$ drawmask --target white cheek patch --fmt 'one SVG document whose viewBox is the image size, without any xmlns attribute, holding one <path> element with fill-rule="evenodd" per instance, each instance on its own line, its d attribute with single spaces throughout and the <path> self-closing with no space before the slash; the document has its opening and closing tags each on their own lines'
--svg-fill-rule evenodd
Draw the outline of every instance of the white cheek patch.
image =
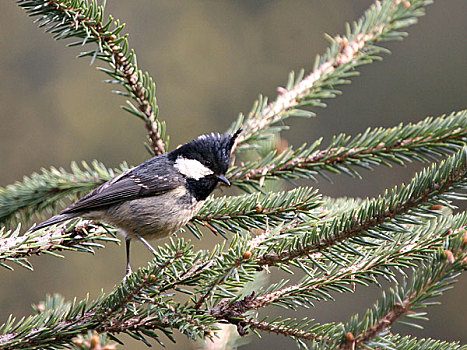
<svg viewBox="0 0 467 350">
<path fill-rule="evenodd" d="M 182 157 L 178 157 L 175 162 L 174 167 L 178 169 L 179 172 L 189 178 L 197 180 L 205 176 L 213 174 L 213 171 L 208 168 L 202 164 L 198 160 L 192 159 L 187 159 Z"/>
</svg>

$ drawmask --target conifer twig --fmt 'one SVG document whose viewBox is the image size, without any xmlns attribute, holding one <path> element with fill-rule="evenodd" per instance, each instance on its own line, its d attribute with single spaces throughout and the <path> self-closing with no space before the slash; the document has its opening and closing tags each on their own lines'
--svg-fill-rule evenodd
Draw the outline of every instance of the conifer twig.
<svg viewBox="0 0 467 350">
<path fill-rule="evenodd" d="M 321 139 L 308 148 L 305 144 L 295 151 L 290 148 L 278 154 L 274 151 L 260 160 L 244 164 L 240 167 L 233 168 L 229 171 L 231 183 L 244 188 L 248 186 L 260 187 L 266 179 L 283 178 L 315 178 L 317 174 L 325 176 L 325 172 L 338 173 L 342 172 L 350 176 L 361 177 L 355 168 L 359 167 L 369 169 L 376 165 L 383 165 L 390 166 L 394 163 L 399 165 L 403 165 L 410 161 L 415 160 L 426 162 L 453 152 L 464 145 L 467 137 L 467 112 L 466 110 L 437 118 L 428 118 L 416 124 L 400 125 L 393 128 L 383 128 L 369 129 L 353 138 L 343 134 L 335 136 L 329 146 L 323 150 L 318 149 Z"/>
<path fill-rule="evenodd" d="M 316 59 L 314 71 L 303 78 L 303 72 L 295 79 L 293 72 L 290 76 L 287 86 L 278 88 L 279 95 L 273 103 L 267 104 L 267 99 L 260 97 L 245 121 L 242 114 L 232 126 L 230 130 L 237 130 L 241 124 L 243 130 L 234 147 L 242 146 L 266 136 L 271 127 L 291 116 L 309 117 L 314 114 L 300 108 L 307 106 L 326 106 L 321 102 L 321 98 L 332 98 L 341 93 L 333 87 L 349 83 L 348 78 L 358 74 L 354 69 L 361 65 L 367 64 L 380 59 L 377 55 L 388 50 L 376 45 L 378 42 L 402 39 L 406 34 L 397 30 L 416 23 L 418 18 L 424 14 L 423 7 L 431 4 L 432 0 L 414 0 L 410 1 L 393 1 L 375 2 L 353 26 L 347 25 L 346 35 L 327 38 L 332 43 L 325 55 Z M 276 127 L 271 130 L 276 131 L 285 127 Z"/>
<path fill-rule="evenodd" d="M 200 211 L 190 222 L 188 229 L 197 236 L 201 235 L 200 227 L 208 227 L 214 233 L 224 235 L 227 231 L 238 233 L 242 230 L 251 230 L 252 228 L 265 229 L 269 225 L 274 226 L 281 223 L 287 223 L 295 220 L 301 216 L 306 217 L 311 220 L 314 213 L 312 210 L 317 208 L 322 204 L 321 199 L 316 190 L 300 187 L 289 191 L 264 194 L 260 193 L 249 194 L 241 196 L 237 196 L 209 198 Z"/>
<path fill-rule="evenodd" d="M 444 161 L 438 166 L 434 165 L 430 168 L 416 175 L 409 185 L 401 187 L 400 191 L 395 187 L 389 195 L 383 196 L 363 204 L 360 210 L 350 212 L 330 224 L 326 222 L 320 229 L 320 236 L 318 237 L 309 234 L 309 239 L 299 247 L 292 247 L 284 250 L 280 253 L 271 252 L 259 258 L 259 265 L 273 265 L 317 253 L 346 240 L 350 240 L 357 235 L 378 237 L 385 240 L 385 234 L 377 234 L 387 228 L 377 229 L 386 222 L 400 223 L 418 223 L 416 219 L 404 219 L 404 213 L 410 213 L 414 215 L 434 215 L 428 208 L 423 210 L 423 206 L 436 204 L 440 202 L 445 205 L 450 205 L 447 201 L 451 197 L 450 192 L 454 189 L 467 188 L 467 145 L 462 150 Z M 459 194 L 459 199 L 464 197 Z"/>
<path fill-rule="evenodd" d="M 444 156 L 465 144 L 467 125 L 467 111 L 461 111 L 446 117 L 428 118 L 414 125 L 399 126 L 391 129 L 382 128 L 368 131 L 350 140 L 343 135 L 338 135 L 328 148 L 322 151 L 317 150 L 318 143 L 307 149 L 303 147 L 295 151 L 291 150 L 273 157 L 266 157 L 260 161 L 245 164 L 241 167 L 233 168 L 229 171 L 229 177 L 234 185 L 247 189 L 251 185 L 257 184 L 266 178 L 280 178 L 313 177 L 318 173 L 324 175 L 324 171 L 336 172 L 341 171 L 351 175 L 358 176 L 354 166 L 367 167 L 380 164 L 390 165 L 389 161 L 401 165 L 413 159 L 424 161 L 426 158 Z M 0 189 L 0 222 L 7 224 L 20 216 L 25 222 L 31 215 L 53 206 L 58 200 L 93 189 L 117 174 L 128 169 L 128 165 L 124 163 L 117 169 L 108 169 L 101 163 L 95 161 L 90 165 L 82 161 L 81 169 L 73 162 L 70 171 L 52 168 L 24 178 L 23 182 L 19 182 Z M 215 204 L 211 201 L 206 204 L 205 208 L 210 208 Z M 214 227 L 212 231 L 219 232 Z"/>
<path fill-rule="evenodd" d="M 327 290 L 335 291 L 346 284 L 350 285 L 363 284 L 372 279 L 371 276 L 383 274 L 389 276 L 395 274 L 388 269 L 394 266 L 416 266 L 415 262 L 429 259 L 429 254 L 441 249 L 445 240 L 457 237 L 460 232 L 465 232 L 467 220 L 467 215 L 462 215 L 455 219 L 451 229 L 446 229 L 446 222 L 442 220 L 436 228 L 432 228 L 427 234 L 419 235 L 409 239 L 405 236 L 413 236 L 413 234 L 405 235 L 397 239 L 395 243 L 386 244 L 381 246 L 370 254 L 357 257 L 347 266 L 338 268 L 330 266 L 327 271 L 335 271 L 331 275 L 327 272 L 316 274 L 316 277 L 307 277 L 298 283 L 281 287 L 282 283 L 277 284 L 278 288 L 270 287 L 266 293 L 256 293 L 238 301 L 235 307 L 240 307 L 244 311 L 261 309 L 272 304 L 288 305 L 285 301 L 290 299 L 302 304 L 308 303 L 310 299 L 322 300 Z M 218 315 L 232 313 L 231 306 L 228 300 L 224 300 L 211 311 Z M 342 288 L 343 293 L 350 290 Z M 306 296 L 303 300 L 300 296 Z"/>
<path fill-rule="evenodd" d="M 387 334 L 384 338 L 388 345 L 396 349 L 419 349 L 442 350 L 467 350 L 467 345 L 460 345 L 459 341 L 450 342 L 439 340 L 427 338 L 418 339 L 418 338 L 411 336 L 403 336 L 396 334 Z"/>
<path fill-rule="evenodd" d="M 63 227 L 52 231 L 31 233 L 20 236 L 18 235 L 20 227 L 13 231 L 7 232 L 0 235 L 0 265 L 8 269 L 12 269 L 6 262 L 12 262 L 31 270 L 34 269 L 26 258 L 33 255 L 49 254 L 58 257 L 63 257 L 59 252 L 64 250 L 94 253 L 93 248 L 103 248 L 102 242 L 114 242 L 119 243 L 120 241 L 116 236 L 112 229 L 101 224 L 95 224 L 90 222 L 86 222 L 81 224 L 72 226 L 68 228 Z"/>
<path fill-rule="evenodd" d="M 351 350 L 357 348 L 362 344 L 370 340 L 385 330 L 389 328 L 401 317 L 406 314 L 410 311 L 411 302 L 411 298 L 409 296 L 401 302 L 403 303 L 396 303 L 391 310 L 390 310 L 373 324 L 369 330 L 363 334 L 358 335 L 358 339 L 353 339 L 347 342 L 338 349 L 342 350 Z"/>
<path fill-rule="evenodd" d="M 467 232 L 464 228 L 457 231 L 447 245 L 446 249 L 438 251 L 428 262 L 415 272 L 412 282 L 408 285 L 405 280 L 401 287 L 390 291 L 387 296 L 383 295 L 382 305 L 377 304 L 363 316 L 362 320 L 357 326 L 354 320 L 347 325 L 347 329 L 351 329 L 352 337 L 344 342 L 338 349 L 349 350 L 361 347 L 390 328 L 397 321 L 404 315 L 412 320 L 425 319 L 424 313 L 417 313 L 416 310 L 426 307 L 428 303 L 427 299 L 439 296 L 456 282 L 455 278 L 467 268 Z M 366 321 L 372 319 L 371 323 Z"/>
<path fill-rule="evenodd" d="M 168 300 L 160 296 L 161 292 L 166 291 L 174 280 L 178 280 L 189 274 L 191 265 L 196 262 L 199 254 L 194 253 L 191 245 L 180 240 L 158 248 L 158 252 L 153 261 L 148 267 L 140 269 L 127 278 L 107 296 L 102 295 L 92 302 L 87 299 L 78 302 L 64 303 L 62 299 L 49 301 L 48 306 L 38 314 L 33 316 L 25 323 L 21 320 L 17 322 L 11 318 L 0 327 L 0 349 L 4 350 L 37 348 L 53 339 L 56 345 L 69 344 L 73 338 L 84 331 L 92 330 L 113 334 L 126 333 L 142 341 L 146 341 L 143 334 L 157 340 L 159 336 L 157 332 L 162 332 L 171 338 L 172 329 L 178 329 L 183 333 L 192 338 L 197 338 L 210 336 L 215 320 L 212 316 L 196 313 L 194 309 L 186 305 Z M 180 252 L 177 256 L 173 257 L 173 250 Z M 145 302 L 149 302 L 146 306 L 142 306 Z"/>
<path fill-rule="evenodd" d="M 423 269 L 418 269 L 410 286 L 404 284 L 398 291 L 391 291 L 390 297 L 384 297 L 382 307 L 377 305 L 367 313 L 359 324 L 360 333 L 355 332 L 348 332 L 345 337 L 326 337 L 326 327 L 322 327 L 318 331 L 319 325 L 313 325 L 307 330 L 303 330 L 312 321 L 291 325 L 293 320 L 286 319 L 267 322 L 248 318 L 242 315 L 251 310 L 263 308 L 286 294 L 297 290 L 301 285 L 292 285 L 264 295 L 253 293 L 240 300 L 223 300 L 209 311 L 212 316 L 236 325 L 240 335 L 245 335 L 248 329 L 256 329 L 292 337 L 297 339 L 322 341 L 329 344 L 330 349 L 336 348 L 333 344 L 336 339 L 346 339 L 339 349 L 355 349 L 383 332 L 402 316 L 409 316 L 415 319 L 422 317 L 413 311 L 428 304 L 427 299 L 438 296 L 455 282 L 454 278 L 467 267 L 467 232 L 464 226 L 449 233 L 449 247 L 430 256 L 425 256 L 426 262 Z M 357 328 L 353 320 L 348 326 L 338 326 L 332 324 L 332 328 L 346 332 L 351 328 Z M 394 261 L 386 261 L 390 267 Z M 370 319 L 374 322 L 370 324 L 366 319 Z M 434 247 L 441 248 L 438 243 Z"/>
<path fill-rule="evenodd" d="M 134 51 L 129 50 L 127 36 L 120 34 L 124 27 L 118 20 L 114 21 L 112 17 L 104 24 L 104 6 L 93 2 L 89 3 L 85 0 L 18 0 L 19 6 L 23 7 L 30 16 L 40 16 L 36 21 L 48 31 L 53 33 L 55 39 L 80 38 L 78 42 L 72 43 L 68 46 L 84 45 L 92 42 L 98 45 L 96 49 L 81 53 L 78 57 L 91 56 L 93 62 L 96 58 L 107 62 L 112 69 L 99 68 L 113 78 L 106 82 L 122 85 L 127 92 L 115 91 L 115 93 L 131 98 L 135 101 L 136 106 L 128 101 L 124 109 L 142 119 L 145 123 L 150 143 L 149 149 L 155 155 L 159 155 L 165 152 L 166 147 L 165 140 L 165 124 L 158 122 L 158 107 L 155 94 L 155 85 L 148 73 L 144 73 L 138 69 Z"/>
<path fill-rule="evenodd" d="M 269 333 L 273 333 L 279 335 L 283 335 L 287 337 L 297 338 L 308 341 L 322 341 L 326 339 L 323 335 L 308 331 L 305 331 L 301 329 L 297 329 L 295 323 L 292 327 L 282 324 L 277 324 L 266 322 L 251 318 L 247 318 L 245 317 L 239 322 L 243 325 L 241 326 L 252 330 L 257 330 Z"/>
<path fill-rule="evenodd" d="M 307 277 L 297 284 L 285 286 L 281 283 L 270 287 L 267 292 L 250 297 L 247 304 L 241 306 L 246 310 L 259 309 L 274 303 L 289 306 L 296 302 L 302 305 L 309 303 L 311 299 L 324 300 L 323 296 L 328 290 L 346 292 L 351 290 L 344 285 L 349 285 L 353 291 L 356 284 L 366 284 L 370 282 L 377 282 L 371 276 L 383 274 L 387 276 L 393 276 L 394 272 L 389 269 L 394 266 L 405 267 L 414 267 L 416 261 L 423 261 L 433 252 L 442 247 L 443 242 L 464 229 L 467 224 L 467 215 L 461 215 L 450 219 L 440 219 L 427 228 L 408 228 L 393 238 L 394 242 L 379 243 L 376 248 L 366 249 L 365 254 L 355 255 L 348 254 L 345 267 L 336 263 L 337 256 L 327 265 L 322 267 L 317 271 L 315 265 L 319 258 L 318 254 L 305 257 L 305 261 L 299 263 L 298 259 L 292 263 L 306 272 Z M 222 292 L 215 298 L 222 298 L 227 292 L 225 284 L 232 283 L 232 279 L 239 279 L 251 269 L 261 267 L 262 260 L 256 260 L 253 256 L 245 256 L 245 252 L 252 255 L 256 249 L 261 250 L 268 249 L 268 243 L 264 241 L 255 246 L 251 244 L 254 240 L 250 240 L 247 245 L 225 253 L 220 257 L 212 258 L 210 265 L 215 271 L 207 274 L 200 280 L 207 279 L 208 283 L 199 283 L 197 294 L 202 295 L 195 302 L 195 308 L 199 309 L 214 292 L 218 288 L 222 288 Z M 227 308 L 228 302 L 224 300 L 224 304 Z M 451 227 L 450 231 L 445 227 Z M 274 234 L 269 233 L 269 237 Z"/>
<path fill-rule="evenodd" d="M 212 328 L 202 322 L 199 322 L 189 311 L 177 306 L 168 309 L 165 305 L 155 303 L 154 308 L 149 312 L 145 309 L 138 309 L 133 315 L 124 317 L 117 316 L 103 319 L 96 318 L 97 315 L 93 309 L 90 309 L 71 317 L 67 315 L 62 315 L 62 321 L 53 323 L 48 325 L 49 329 L 39 327 L 30 329 L 26 337 L 19 332 L 8 333 L 0 335 L 0 350 L 6 350 L 29 349 L 36 349 L 48 341 L 52 338 L 55 344 L 70 344 L 73 338 L 78 335 L 82 334 L 83 330 L 93 330 L 99 333 L 117 334 L 126 333 L 139 340 L 144 340 L 146 344 L 150 345 L 142 334 L 149 335 L 157 340 L 158 338 L 155 331 L 162 331 L 170 337 L 172 328 L 178 328 L 188 335 L 192 334 L 196 334 L 196 338 L 207 337 L 213 332 Z M 159 316 L 164 312 L 167 316 L 163 317 Z M 157 306 L 160 310 L 155 310 Z M 48 316 L 46 312 L 44 316 Z M 38 319 L 42 316 L 38 315 Z"/>
<path fill-rule="evenodd" d="M 71 171 L 67 171 L 62 168 L 57 169 L 53 167 L 49 170 L 43 169 L 41 173 L 34 173 L 28 177 L 24 177 L 22 182 L 17 182 L 4 188 L 0 188 L 0 223 L 8 227 L 10 223 L 21 220 L 23 224 L 27 223 L 33 214 L 40 215 L 45 209 L 54 209 L 57 203 L 65 198 L 69 198 L 73 199 L 76 194 L 84 193 L 93 189 L 123 171 L 127 170 L 128 166 L 124 163 L 117 169 L 108 169 L 101 162 L 94 161 L 90 164 L 83 161 L 80 168 L 76 162 L 71 162 Z"/>
<path fill-rule="evenodd" d="M 245 335 L 250 330 L 258 334 L 258 331 L 280 335 L 294 339 L 304 348 L 307 348 L 305 341 L 312 342 L 312 344 L 325 344 L 330 342 L 330 340 L 338 334 L 341 324 L 336 324 L 332 323 L 324 324 L 313 323 L 313 319 L 305 319 L 298 321 L 287 318 L 278 318 L 270 322 L 267 318 L 260 320 L 255 318 L 243 317 L 235 320 L 240 326 Z"/>
</svg>

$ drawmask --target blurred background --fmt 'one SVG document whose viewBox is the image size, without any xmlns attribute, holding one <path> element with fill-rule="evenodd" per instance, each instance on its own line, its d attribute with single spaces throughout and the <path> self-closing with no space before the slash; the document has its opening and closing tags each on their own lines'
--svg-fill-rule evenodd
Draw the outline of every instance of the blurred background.
<svg viewBox="0 0 467 350">
<path fill-rule="evenodd" d="M 247 114 L 259 92 L 275 99 L 277 87 L 285 84 L 289 71 L 303 68 L 310 72 L 316 54 L 323 53 L 328 45 L 323 34 L 335 35 L 344 32 L 344 22 L 358 19 L 372 1 L 312 1 L 308 0 L 278 1 L 263 0 L 131 1 L 109 0 L 106 12 L 126 23 L 131 47 L 136 50 L 140 68 L 148 71 L 156 81 L 161 120 L 166 120 L 171 149 L 206 132 L 225 130 L 241 111 Z M 0 3 L 0 150 L 0 187 L 8 185 L 35 171 L 52 166 L 69 168 L 71 160 L 99 160 L 112 167 L 125 161 L 134 166 L 149 157 L 143 146 L 146 130 L 141 122 L 119 108 L 125 99 L 110 93 L 112 87 L 101 83 L 106 77 L 87 59 L 75 59 L 81 48 L 65 48 L 66 41 L 57 42 L 38 28 L 13 0 Z M 329 108 L 318 110 L 316 119 L 290 121 L 291 129 L 283 134 L 290 144 L 298 145 L 324 136 L 324 147 L 333 135 L 343 132 L 354 135 L 370 126 L 393 126 L 466 108 L 467 78 L 465 37 L 467 33 L 467 2 L 460 0 L 445 0 L 430 6 L 419 24 L 408 28 L 409 36 L 404 41 L 385 44 L 393 53 L 380 62 L 360 68 L 361 76 L 353 79 L 351 86 L 341 87 L 344 95 L 326 102 Z M 17 268 L 15 272 L 0 269 L 0 324 L 11 314 L 19 317 L 31 313 L 31 304 L 43 300 L 47 293 L 62 293 L 67 299 L 97 296 L 102 290 L 108 292 L 122 277 L 124 269 L 124 248 L 113 244 L 93 255 L 67 254 L 65 260 L 44 256 L 30 258 L 36 270 L 31 272 Z M 467 342 L 466 301 L 467 277 L 464 273 L 456 287 L 438 300 L 443 303 L 427 310 L 431 322 L 423 322 L 424 330 L 415 330 L 397 325 L 395 332 Z M 363 182 L 343 176 L 333 177 L 334 183 L 322 182 L 313 185 L 326 195 L 363 197 L 379 195 L 385 189 L 409 180 L 422 165 L 414 164 L 407 167 L 380 168 L 365 173 Z M 288 314 L 298 317 L 308 316 L 320 322 L 347 321 L 351 315 L 364 312 L 381 294 L 379 288 L 358 288 L 354 295 L 336 295 L 336 301 L 319 304 L 316 308 Z M 244 349 L 288 349 L 293 343 L 283 337 L 265 334 L 261 340 L 252 335 Z M 135 265 L 143 265 L 151 258 L 145 247 L 136 244 L 132 247 Z M 189 349 L 197 346 L 178 335 L 177 345 L 166 341 L 167 349 Z M 124 349 L 146 349 L 145 345 L 123 336 Z M 195 242 L 201 248 L 212 248 L 215 240 L 211 235 L 203 242 Z M 281 309 L 272 308 L 271 314 L 286 313 Z"/>
</svg>

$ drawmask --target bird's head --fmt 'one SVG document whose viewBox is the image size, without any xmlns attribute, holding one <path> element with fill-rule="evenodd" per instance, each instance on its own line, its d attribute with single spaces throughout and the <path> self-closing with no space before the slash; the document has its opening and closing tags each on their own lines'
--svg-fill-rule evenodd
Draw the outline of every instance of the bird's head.
<svg viewBox="0 0 467 350">
<path fill-rule="evenodd" d="M 183 145 L 169 154 L 169 158 L 174 162 L 174 167 L 187 179 L 187 183 L 196 189 L 199 194 L 197 197 L 204 199 L 212 192 L 220 181 L 230 186 L 230 182 L 226 179 L 225 175 L 229 167 L 230 157 L 233 145 L 241 130 L 239 130 L 233 134 L 224 134 L 212 133 L 199 136 L 198 138 Z"/>
</svg>

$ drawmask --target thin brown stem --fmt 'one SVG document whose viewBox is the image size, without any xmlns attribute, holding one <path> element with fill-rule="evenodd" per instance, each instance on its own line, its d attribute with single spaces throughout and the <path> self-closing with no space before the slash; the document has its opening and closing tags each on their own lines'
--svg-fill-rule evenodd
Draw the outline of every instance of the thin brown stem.
<svg viewBox="0 0 467 350">
<path fill-rule="evenodd" d="M 445 251 L 446 257 L 442 270 L 432 278 L 427 279 L 424 286 L 406 297 L 403 301 L 394 303 L 393 307 L 389 310 L 372 324 L 368 326 L 366 330 L 359 334 L 353 335 L 347 338 L 345 342 L 338 348 L 341 350 L 352 350 L 360 348 L 367 342 L 369 341 L 391 327 L 397 320 L 403 316 L 411 313 L 414 306 L 416 306 L 416 300 L 428 290 L 432 286 L 440 282 L 446 275 L 453 262 L 458 259 L 466 259 L 465 250 L 465 245 L 464 248 L 460 249 L 453 253 L 452 251 L 448 250 Z M 465 232 L 465 227 L 461 229 Z"/>
<path fill-rule="evenodd" d="M 337 55 L 320 64 L 318 68 L 306 77 L 292 89 L 288 90 L 282 87 L 278 88 L 279 94 L 275 101 L 271 103 L 260 113 L 247 120 L 243 127 L 244 131 L 239 135 L 238 142 L 234 146 L 235 148 L 253 135 L 261 130 L 267 129 L 269 125 L 273 124 L 281 120 L 283 114 L 300 105 L 304 100 L 316 86 L 316 84 L 334 72 L 340 67 L 356 59 L 368 42 L 373 41 L 383 32 L 384 28 L 382 25 L 375 28 L 370 32 L 357 34 L 355 39 L 350 42 L 339 37 L 334 38 L 340 43 L 340 49 Z"/>
<path fill-rule="evenodd" d="M 432 147 L 435 144 L 443 144 L 446 140 L 455 141 L 462 141 L 467 135 L 466 130 L 456 130 L 442 135 L 435 136 L 431 135 L 423 137 L 409 138 L 397 141 L 391 144 L 381 143 L 374 147 L 360 147 L 347 149 L 343 147 L 337 148 L 332 148 L 315 152 L 311 155 L 307 157 L 295 158 L 279 166 L 273 164 L 263 167 L 256 168 L 244 173 L 239 173 L 229 178 L 234 182 L 244 179 L 256 181 L 260 181 L 266 177 L 274 177 L 284 172 L 292 172 L 298 169 L 311 169 L 328 165 L 345 164 L 352 160 L 358 160 L 372 155 L 377 156 L 391 155 L 396 151 L 413 151 L 426 146 Z"/>
<path fill-rule="evenodd" d="M 6 261 L 10 260 L 26 258 L 33 255 L 40 255 L 49 252 L 63 251 L 67 249 L 76 249 L 81 243 L 93 243 L 107 236 L 107 232 L 101 225 L 90 222 L 88 222 L 70 229 L 61 228 L 44 233 L 38 234 L 18 236 L 4 238 L 0 240 L 0 260 Z"/>
<path fill-rule="evenodd" d="M 168 319 L 161 319 L 156 316 L 142 316 L 138 315 L 128 318 L 117 315 L 114 317 L 108 317 L 104 319 L 96 318 L 96 310 L 90 310 L 80 314 L 73 318 L 59 323 L 53 328 L 58 332 L 54 339 L 58 344 L 70 344 L 73 338 L 80 334 L 86 333 L 88 330 L 95 331 L 99 333 L 107 333 L 118 334 L 130 331 L 137 331 L 144 328 L 148 330 L 169 329 L 176 328 L 176 325 Z M 37 328 L 30 331 L 28 335 L 28 341 L 11 345 L 6 345 L 15 338 L 17 334 L 11 333 L 0 335 L 0 350 L 12 350 L 30 348 L 34 346 L 41 347 L 43 340 L 40 335 L 46 328 Z M 202 330 L 205 336 L 209 336 L 213 331 L 209 326 L 198 322 L 187 314 L 178 314 L 174 308 L 171 312 L 172 316 L 183 320 Z"/>
<path fill-rule="evenodd" d="M 244 325 L 250 329 L 254 329 L 269 333 L 273 333 L 279 335 L 310 341 L 322 341 L 327 339 L 323 336 L 315 333 L 288 327 L 283 325 L 279 325 L 271 324 L 266 322 L 262 322 L 256 319 L 252 319 L 244 318 L 242 322 Z"/>
<path fill-rule="evenodd" d="M 145 124 L 151 144 L 151 148 L 155 155 L 159 155 L 165 153 L 165 144 L 161 137 L 156 120 L 156 112 L 152 103 L 149 99 L 149 93 L 140 81 L 139 77 L 142 73 L 137 68 L 134 64 L 128 61 L 122 47 L 114 42 L 117 38 L 107 33 L 100 22 L 96 22 L 90 18 L 81 10 L 70 6 L 69 2 L 58 0 L 47 0 L 45 2 L 63 17 L 72 22 L 70 26 L 86 28 L 91 30 L 100 46 L 113 64 L 116 71 L 121 73 L 129 90 L 131 95 L 136 102 L 138 108 L 145 116 Z"/>
<path fill-rule="evenodd" d="M 420 206 L 422 204 L 433 198 L 434 195 L 439 195 L 448 191 L 455 182 L 463 179 L 465 175 L 465 164 L 461 171 L 453 171 L 450 175 L 443 179 L 438 183 L 431 182 L 422 193 L 417 193 L 395 206 L 390 207 L 377 215 L 372 216 L 368 219 L 364 218 L 360 221 L 356 221 L 346 229 L 328 237 L 320 239 L 317 243 L 313 243 L 302 247 L 278 253 L 272 251 L 261 257 L 257 260 L 259 265 L 275 265 L 320 252 L 338 243 L 349 239 L 356 236 L 361 233 L 366 231 L 400 215 Z"/>
</svg>

